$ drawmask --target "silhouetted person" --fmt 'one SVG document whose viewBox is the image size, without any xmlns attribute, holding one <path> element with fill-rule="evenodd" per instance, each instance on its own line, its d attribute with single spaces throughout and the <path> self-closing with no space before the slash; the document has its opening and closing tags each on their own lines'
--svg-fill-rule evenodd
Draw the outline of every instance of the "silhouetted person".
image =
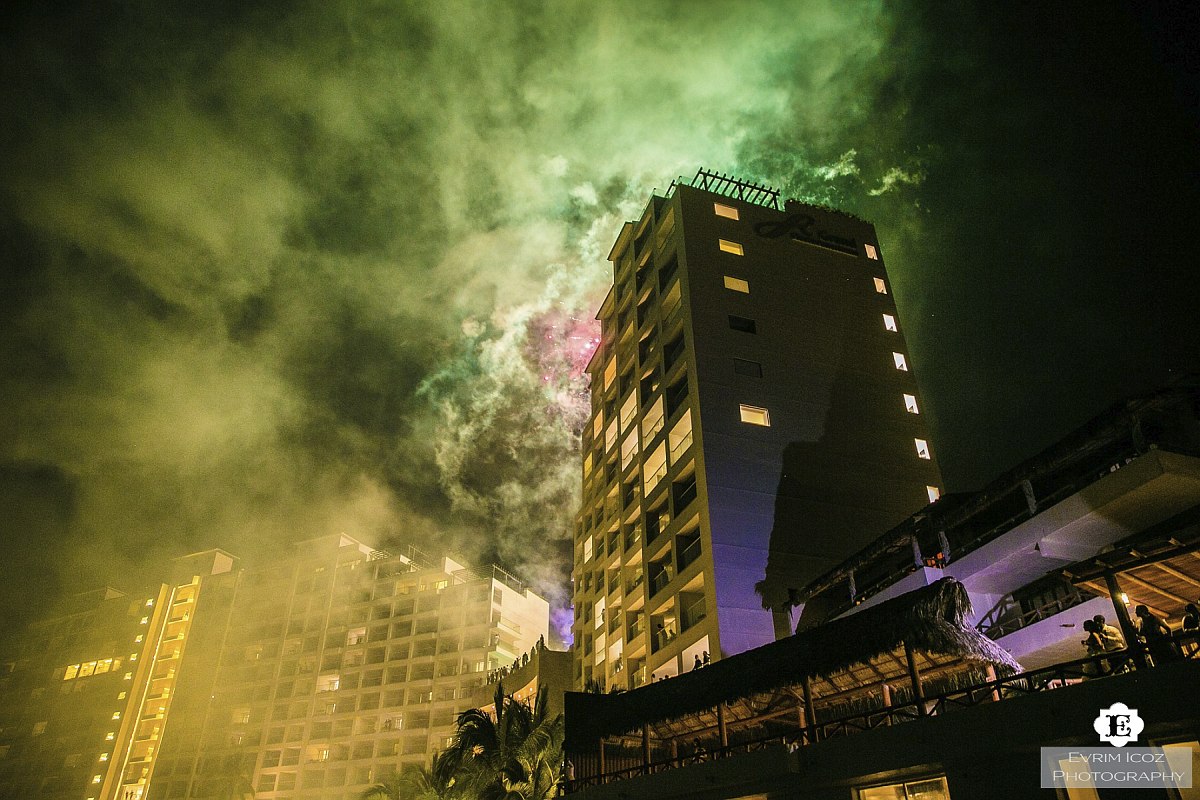
<svg viewBox="0 0 1200 800">
<path fill-rule="evenodd" d="M 1185 606 L 1185 611 L 1182 624 L 1182 632 L 1189 634 L 1195 634 L 1200 633 L 1200 607 L 1193 603 L 1190 603 Z M 1200 648 L 1200 643 L 1194 639 L 1182 644 L 1182 648 L 1186 656 L 1191 657 L 1195 655 Z"/>
<path fill-rule="evenodd" d="M 703 665 L 707 666 L 710 662 L 710 655 L 709 651 L 703 651 Z"/>
<path fill-rule="evenodd" d="M 693 665 L 691 670 L 696 670 L 702 668 L 703 664 L 699 655 L 696 655 L 694 661 Z"/>
<path fill-rule="evenodd" d="M 692 757 L 693 763 L 699 763 L 705 760 L 707 756 L 707 752 L 699 739 L 695 739 L 693 745 L 693 753 Z"/>
<path fill-rule="evenodd" d="M 1135 610 L 1135 614 L 1139 619 L 1139 633 L 1156 665 L 1182 658 L 1174 643 L 1170 638 L 1170 628 L 1160 619 L 1154 616 L 1145 605 L 1138 605 Z"/>
<path fill-rule="evenodd" d="M 1182 630 L 1192 632 L 1200 630 L 1200 607 L 1193 603 L 1190 603 L 1185 606 L 1185 613 L 1183 617 Z"/>
<path fill-rule="evenodd" d="M 1083 628 L 1087 635 L 1081 643 L 1086 649 L 1088 655 L 1093 656 L 1098 655 L 1104 652 L 1103 642 L 1097 628 L 1095 621 L 1090 619 L 1083 622 Z"/>
</svg>

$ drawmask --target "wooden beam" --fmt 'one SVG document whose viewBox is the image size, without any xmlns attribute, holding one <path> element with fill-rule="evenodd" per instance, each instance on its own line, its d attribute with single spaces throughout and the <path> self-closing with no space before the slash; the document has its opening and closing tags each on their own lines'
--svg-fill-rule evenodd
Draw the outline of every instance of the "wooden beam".
<svg viewBox="0 0 1200 800">
<path fill-rule="evenodd" d="M 918 714 L 925 717 L 928 713 L 925 704 L 924 691 L 920 673 L 916 661 L 915 654 L 910 644 L 905 640 L 904 645 L 905 653 L 910 681 L 911 681 L 914 694 L 914 699 L 917 705 Z"/>
<path fill-rule="evenodd" d="M 1200 580 L 1199 580 L 1163 563 L 1157 563 L 1151 566 L 1157 569 L 1197 588 L 1200 588 Z"/>
<path fill-rule="evenodd" d="M 812 737 L 809 741 L 815 741 L 816 735 L 816 722 L 814 702 L 810 677 L 804 676 L 802 685 L 804 698 L 804 710 L 806 722 L 806 726 L 811 732 Z"/>
<path fill-rule="evenodd" d="M 606 773 L 605 742 L 602 737 L 599 742 L 598 754 L 599 772 L 602 775 Z"/>
<path fill-rule="evenodd" d="M 986 668 L 986 677 L 989 682 L 993 682 L 997 680 L 997 676 L 994 664 L 989 663 Z M 991 692 L 991 698 L 993 702 L 999 702 L 1001 698 L 999 690 L 995 688 Z"/>
<path fill-rule="evenodd" d="M 649 728 L 648 724 L 643 724 L 642 729 L 642 750 L 643 768 L 648 771 L 651 758 L 650 743 Z"/>
<path fill-rule="evenodd" d="M 720 745 L 723 751 L 728 747 L 728 734 L 725 717 L 724 707 L 724 703 L 718 703 L 716 710 L 717 716 L 717 721 L 719 733 Z"/>
<path fill-rule="evenodd" d="M 1182 596 L 1156 586 L 1130 573 L 1126 572 L 1121 577 L 1133 583 L 1179 603 L 1186 605 L 1190 600 Z"/>
</svg>

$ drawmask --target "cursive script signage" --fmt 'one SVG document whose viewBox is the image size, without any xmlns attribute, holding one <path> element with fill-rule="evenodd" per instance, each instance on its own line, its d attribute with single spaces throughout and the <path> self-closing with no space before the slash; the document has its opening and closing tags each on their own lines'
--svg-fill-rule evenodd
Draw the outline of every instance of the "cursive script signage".
<svg viewBox="0 0 1200 800">
<path fill-rule="evenodd" d="M 815 218 L 806 213 L 797 213 L 777 220 L 758 223 L 754 228 L 756 234 L 761 237 L 774 239 L 789 236 L 794 240 L 818 246 L 851 255 L 858 255 L 857 240 L 835 234 L 817 227 Z"/>
</svg>

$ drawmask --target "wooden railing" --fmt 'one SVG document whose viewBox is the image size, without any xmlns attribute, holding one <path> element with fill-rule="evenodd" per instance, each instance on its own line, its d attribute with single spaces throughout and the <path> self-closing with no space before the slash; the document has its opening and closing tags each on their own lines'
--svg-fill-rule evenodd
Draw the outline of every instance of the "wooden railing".
<svg viewBox="0 0 1200 800">
<path fill-rule="evenodd" d="M 901 703 L 821 721 L 813 726 L 796 728 L 785 733 L 750 739 L 709 750 L 708 748 L 568 781 L 565 787 L 567 792 L 603 784 L 782 745 L 792 750 L 818 742 L 928 717 L 941 716 L 961 708 L 1049 691 L 1082 682 L 1138 670 L 1152 669 L 1154 664 L 1143 644 L 1125 650 L 1087 657 L 1006 677 L 986 681 L 925 698 L 922 702 Z M 1171 637 L 1177 658 L 1171 660 L 1200 660 L 1200 631 L 1178 632 Z"/>
</svg>

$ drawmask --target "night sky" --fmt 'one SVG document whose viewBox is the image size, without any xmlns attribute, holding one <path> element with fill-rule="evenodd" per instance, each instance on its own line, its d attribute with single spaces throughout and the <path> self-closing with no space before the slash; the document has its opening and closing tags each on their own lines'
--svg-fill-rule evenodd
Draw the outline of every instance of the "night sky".
<svg viewBox="0 0 1200 800">
<path fill-rule="evenodd" d="M 137 583 L 154 560 L 216 546 L 252 557 L 301 539 L 342 531 L 383 545 L 405 542 L 499 560 L 550 589 L 561 585 L 578 486 L 577 432 L 587 412 L 581 368 L 595 336 L 593 316 L 612 276 L 605 257 L 622 221 L 638 216 L 650 193 L 703 166 L 780 187 L 789 196 L 839 206 L 875 221 L 949 490 L 971 490 L 1120 398 L 1176 380 L 1198 366 L 1195 251 L 1200 205 L 1200 27 L 1193 2 L 990 4 L 812 2 L 292 3 L 98 1 L 86 4 L 31 2 L 5 12 L 0 50 L 0 447 L 1 626 L 60 591 Z"/>
</svg>

